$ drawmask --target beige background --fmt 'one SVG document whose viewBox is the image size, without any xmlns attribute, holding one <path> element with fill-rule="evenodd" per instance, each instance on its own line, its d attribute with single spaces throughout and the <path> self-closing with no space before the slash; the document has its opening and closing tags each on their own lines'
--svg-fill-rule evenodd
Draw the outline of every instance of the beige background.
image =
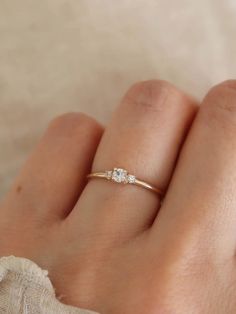
<svg viewBox="0 0 236 314">
<path fill-rule="evenodd" d="M 235 23 L 236 19 L 236 0 L 230 0 L 172 0 L 42 0 L 38 1 L 26 0 L 0 0 L 0 195 L 4 193 L 28 153 L 32 148 L 49 121 L 54 116 L 67 111 L 82 111 L 90 114 L 103 122 L 108 119 L 112 110 L 130 84 L 138 80 L 153 78 L 160 78 L 168 80 L 183 89 L 201 99 L 210 86 L 222 80 L 235 77 L 236 69 L 235 57 L 236 53 Z"/>
</svg>

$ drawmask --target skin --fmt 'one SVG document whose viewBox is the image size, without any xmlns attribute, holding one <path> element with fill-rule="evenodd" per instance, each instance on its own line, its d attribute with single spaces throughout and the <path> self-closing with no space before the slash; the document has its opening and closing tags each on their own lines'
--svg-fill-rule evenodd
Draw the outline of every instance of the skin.
<svg viewBox="0 0 236 314">
<path fill-rule="evenodd" d="M 236 264 L 235 259 L 236 237 L 236 91 L 236 81 L 226 81 L 211 89 L 199 107 L 195 100 L 165 81 L 152 80 L 138 83 L 131 87 L 122 100 L 105 131 L 95 120 L 82 114 L 72 113 L 61 116 L 52 121 L 46 133 L 26 163 L 0 207 L 0 256 L 13 255 L 29 258 L 45 269 L 49 269 L 49 275 L 62 302 L 108 314 L 144 314 L 223 313 L 232 314 L 236 312 Z M 125 168 L 138 177 L 165 190 L 163 202 L 154 193 L 136 186 L 118 184 L 99 179 L 86 182 L 86 175 L 91 171 L 102 171 L 116 166 Z"/>
</svg>

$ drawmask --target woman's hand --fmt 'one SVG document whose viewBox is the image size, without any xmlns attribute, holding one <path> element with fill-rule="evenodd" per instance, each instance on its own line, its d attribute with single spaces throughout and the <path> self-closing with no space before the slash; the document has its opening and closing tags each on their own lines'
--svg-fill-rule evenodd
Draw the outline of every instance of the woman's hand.
<svg viewBox="0 0 236 314">
<path fill-rule="evenodd" d="M 12 255 L 25 257 L 33 260 L 43 268 L 47 269 L 58 294 L 64 296 L 63 302 L 95 310 L 104 314 L 211 313 L 236 313 L 236 265 L 235 261 L 236 229 L 236 81 L 227 81 L 212 89 L 205 98 L 185 141 L 186 134 L 197 111 L 197 106 L 192 99 L 164 81 L 149 81 L 136 84 L 127 92 L 104 133 L 102 127 L 92 119 L 82 114 L 66 114 L 54 120 L 50 125 L 45 135 L 17 178 L 11 190 L 1 204 L 0 219 L 0 256 Z M 162 207 L 159 196 L 143 188 L 128 184 L 124 185 L 96 178 L 86 183 L 86 175 L 91 171 L 106 171 L 115 167 L 121 167 L 165 191 Z"/>
</svg>

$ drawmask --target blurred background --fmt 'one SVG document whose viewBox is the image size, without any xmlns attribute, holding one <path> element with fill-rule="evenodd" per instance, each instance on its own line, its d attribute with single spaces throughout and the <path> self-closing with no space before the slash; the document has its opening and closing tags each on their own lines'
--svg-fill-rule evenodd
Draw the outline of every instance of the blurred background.
<svg viewBox="0 0 236 314">
<path fill-rule="evenodd" d="M 157 78 L 168 80 L 187 92 L 192 94 L 200 100 L 211 86 L 229 78 L 236 78 L 236 57 L 236 0 L 119 0 L 42 0 L 38 1 L 26 0 L 0 0 L 0 197 L 5 192 L 28 154 L 32 149 L 50 120 L 56 115 L 69 111 L 81 111 L 91 115 L 105 124 L 113 109 L 129 86 L 136 81 Z"/>
</svg>

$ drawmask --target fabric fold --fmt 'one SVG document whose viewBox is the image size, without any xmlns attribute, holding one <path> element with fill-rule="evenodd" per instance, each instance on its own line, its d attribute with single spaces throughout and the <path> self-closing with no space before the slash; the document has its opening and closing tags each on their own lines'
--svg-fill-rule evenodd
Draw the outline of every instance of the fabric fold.
<svg viewBox="0 0 236 314">
<path fill-rule="evenodd" d="M 37 264 L 25 258 L 10 256 L 0 258 L 0 312 L 10 314 L 79 314 L 98 314 L 98 313 L 90 310 L 82 309 L 61 303 L 56 297 L 55 291 L 51 282 L 48 276 L 48 271 L 41 269 Z"/>
</svg>

